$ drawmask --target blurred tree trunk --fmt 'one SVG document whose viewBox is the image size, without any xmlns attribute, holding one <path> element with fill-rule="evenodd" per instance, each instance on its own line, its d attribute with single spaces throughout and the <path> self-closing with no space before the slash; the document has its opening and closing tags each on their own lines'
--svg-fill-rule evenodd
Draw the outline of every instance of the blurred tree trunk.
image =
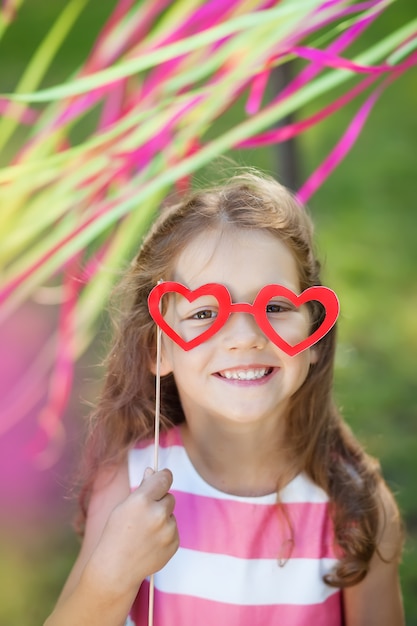
<svg viewBox="0 0 417 626">
<path fill-rule="evenodd" d="M 301 179 L 300 156 L 296 139 L 294 138 L 276 144 L 276 155 L 277 162 L 276 166 L 277 172 L 277 177 L 280 182 L 294 191 L 298 189 L 301 184 Z M 277 67 L 271 72 L 271 83 L 274 97 L 280 93 L 284 87 L 290 83 L 294 74 L 293 67 L 293 63 L 285 63 Z M 290 114 L 278 122 L 276 126 L 278 128 L 295 122 L 295 116 Z"/>
</svg>

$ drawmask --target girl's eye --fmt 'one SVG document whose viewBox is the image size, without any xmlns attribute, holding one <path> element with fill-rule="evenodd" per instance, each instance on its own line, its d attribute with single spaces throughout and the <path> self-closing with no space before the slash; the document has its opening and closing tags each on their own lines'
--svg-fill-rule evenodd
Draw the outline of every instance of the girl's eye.
<svg viewBox="0 0 417 626">
<path fill-rule="evenodd" d="M 199 311 L 192 315 L 191 319 L 202 320 L 208 320 L 213 319 L 217 316 L 217 312 L 213 310 L 208 309 L 204 309 Z"/>
<path fill-rule="evenodd" d="M 269 303 L 266 307 L 266 312 L 270 314 L 274 314 L 286 312 L 290 310 L 290 306 L 284 303 Z"/>
</svg>

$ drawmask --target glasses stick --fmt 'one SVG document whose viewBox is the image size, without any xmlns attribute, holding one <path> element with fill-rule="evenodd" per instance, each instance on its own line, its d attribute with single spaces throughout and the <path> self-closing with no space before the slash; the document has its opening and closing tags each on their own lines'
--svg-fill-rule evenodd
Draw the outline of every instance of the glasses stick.
<svg viewBox="0 0 417 626">
<path fill-rule="evenodd" d="M 161 349 L 162 333 L 161 329 L 157 326 L 156 345 L 156 366 L 155 389 L 155 414 L 154 437 L 154 471 L 158 471 L 159 459 L 159 444 L 160 422 L 160 380 L 161 358 Z M 149 597 L 148 620 L 148 626 L 153 626 L 154 604 L 154 574 L 150 575 Z"/>
</svg>

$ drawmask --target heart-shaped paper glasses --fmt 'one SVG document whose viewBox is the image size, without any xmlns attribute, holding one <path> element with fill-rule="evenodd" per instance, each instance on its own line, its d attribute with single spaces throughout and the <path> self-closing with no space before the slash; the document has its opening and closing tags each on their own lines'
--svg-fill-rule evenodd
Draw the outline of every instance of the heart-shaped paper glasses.
<svg viewBox="0 0 417 626">
<path fill-rule="evenodd" d="M 155 322 L 163 332 L 183 349 L 187 351 L 208 340 L 223 327 L 232 313 L 236 312 L 252 314 L 260 328 L 269 340 L 290 356 L 293 356 L 312 346 L 325 336 L 334 325 L 339 313 L 339 302 L 335 292 L 324 286 L 314 286 L 304 290 L 299 296 L 285 286 L 273 284 L 264 286 L 257 295 L 253 304 L 243 303 L 233 303 L 229 291 L 224 285 L 216 283 L 206 284 L 194 290 L 190 290 L 179 282 L 167 281 L 160 283 L 153 288 L 149 296 L 148 303 L 150 313 Z M 203 296 L 210 296 L 217 302 L 216 313 L 209 325 L 205 327 L 198 335 L 189 340 L 185 340 L 169 324 L 161 312 L 161 301 L 163 296 L 168 293 L 176 293 L 192 302 Z M 271 302 L 275 302 L 277 298 L 283 298 L 297 308 L 308 302 L 316 301 L 323 306 L 325 313 L 323 321 L 310 335 L 295 345 L 290 345 L 275 329 L 271 323 L 268 306 Z"/>
</svg>

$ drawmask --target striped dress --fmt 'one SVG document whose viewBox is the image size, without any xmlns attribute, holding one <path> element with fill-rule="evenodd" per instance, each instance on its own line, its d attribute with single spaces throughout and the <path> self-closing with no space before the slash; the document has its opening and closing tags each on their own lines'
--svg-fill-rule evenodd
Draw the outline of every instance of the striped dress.
<svg viewBox="0 0 417 626">
<path fill-rule="evenodd" d="M 224 493 L 207 484 L 194 469 L 182 444 L 179 428 L 175 427 L 160 437 L 160 467 L 167 467 L 173 472 L 174 480 L 171 490 L 176 500 L 175 514 L 180 538 L 180 546 L 176 554 L 154 578 L 155 585 L 154 626 L 212 626 L 216 625 L 237 626 L 275 625 L 290 626 L 342 626 L 341 590 L 330 587 L 323 582 L 323 575 L 329 572 L 337 561 L 333 541 L 332 525 L 329 516 L 327 495 L 304 474 L 297 475 L 279 494 L 287 515 L 277 512 L 276 494 L 258 497 L 241 497 Z M 147 440 L 129 452 L 129 477 L 132 490 L 141 483 L 145 467 L 153 465 L 153 442 Z M 149 585 L 146 580 L 141 587 L 126 624 L 147 626 Z"/>
</svg>

